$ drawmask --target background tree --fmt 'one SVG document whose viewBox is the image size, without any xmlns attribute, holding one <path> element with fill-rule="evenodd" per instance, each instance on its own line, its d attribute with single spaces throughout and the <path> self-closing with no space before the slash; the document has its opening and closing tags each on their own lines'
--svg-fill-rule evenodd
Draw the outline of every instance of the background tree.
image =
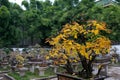
<svg viewBox="0 0 120 80">
<path fill-rule="evenodd" d="M 10 8 L 10 4 L 8 0 L 0 0 L 0 7 L 3 5 L 7 7 L 9 9 Z"/>
<path fill-rule="evenodd" d="M 120 6 L 118 5 L 111 5 L 107 7 L 99 6 L 95 5 L 97 6 L 95 6 L 91 9 L 90 10 L 88 13 L 90 13 L 87 15 L 91 15 L 90 18 L 91 19 L 95 20 L 96 19 L 97 20 L 106 22 L 108 28 L 112 30 L 112 32 L 110 35 L 106 34 L 110 37 L 111 41 L 112 39 L 114 43 L 115 40 L 116 42 L 120 41 L 118 34 L 119 35 L 120 18 L 120 17 L 118 17 L 120 13 Z"/>
<path fill-rule="evenodd" d="M 19 44 L 18 44 L 21 40 L 22 34 L 21 25 L 22 25 L 20 16 L 21 14 L 21 12 L 23 12 L 22 8 L 17 4 L 11 4 L 10 10 L 9 10 L 11 15 L 10 18 L 9 25 L 11 29 L 11 34 L 8 34 L 12 36 L 11 37 L 9 40 L 13 42 L 10 44 L 15 45 L 19 46 Z"/>
<path fill-rule="evenodd" d="M 113 1 L 115 3 L 112 5 L 110 5 L 106 7 L 97 4 L 99 3 L 94 1 L 96 0 L 80 0 L 82 1 L 76 0 L 65 0 L 67 1 L 61 0 L 55 0 L 53 3 L 48 0 L 43 1 L 35 0 L 30 0 L 30 2 L 29 2 L 26 0 L 23 1 L 22 4 L 25 8 L 26 9 L 22 9 L 19 5 L 15 3 L 11 3 L 7 0 L 0 0 L 0 8 L 3 6 L 5 6 L 10 14 L 8 18 L 9 19 L 3 20 L 1 17 L 2 23 L 0 24 L 7 23 L 9 24 L 6 24 L 9 28 L 9 31 L 7 31 L 8 28 L 7 28 L 5 32 L 10 32 L 7 34 L 9 34 L 8 36 L 13 38 L 4 38 L 9 41 L 9 44 L 4 43 L 4 41 L 0 42 L 7 45 L 5 46 L 12 46 L 10 45 L 19 46 L 17 47 L 22 46 L 22 47 L 39 43 L 42 45 L 44 44 L 46 38 L 55 35 L 59 33 L 59 32 L 63 27 L 66 23 L 70 23 L 73 21 L 75 21 L 81 24 L 83 24 L 87 21 L 85 20 L 97 20 L 106 22 L 109 27 L 107 28 L 110 28 L 112 32 L 111 35 L 113 36 L 108 35 L 113 41 L 114 42 L 119 42 L 120 40 L 119 35 L 119 31 L 120 21 L 118 16 L 119 16 L 120 9 L 119 0 Z M 1 30 L 2 35 L 4 31 L 2 31 L 3 29 L 1 29 Z M 2 40 L 3 40 L 1 36 L 0 38 Z M 2 11 L 1 15 L 3 13 Z M 3 35 L 4 37 L 6 36 L 4 35 Z M 107 35 L 106 33 L 105 35 Z"/>
<path fill-rule="evenodd" d="M 10 13 L 7 7 L 5 6 L 1 6 L 0 9 L 0 46 L 6 46 L 10 44 L 11 42 L 9 40 L 10 36 L 9 38 L 9 32 L 10 34 L 9 30 L 10 31 L 9 23 L 10 17 Z"/>
</svg>

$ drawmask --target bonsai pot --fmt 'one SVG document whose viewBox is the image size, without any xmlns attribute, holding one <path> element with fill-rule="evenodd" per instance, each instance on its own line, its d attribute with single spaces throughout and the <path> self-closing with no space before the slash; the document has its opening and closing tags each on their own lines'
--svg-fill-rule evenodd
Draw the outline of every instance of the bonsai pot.
<svg viewBox="0 0 120 80">
<path fill-rule="evenodd" d="M 33 62 L 41 62 L 42 60 L 41 59 L 31 58 L 30 61 Z"/>
<path fill-rule="evenodd" d="M 101 57 L 103 58 L 99 57 L 95 59 L 94 62 L 95 63 L 102 63 L 111 61 L 111 58 L 109 57 Z"/>
<path fill-rule="evenodd" d="M 18 68 L 22 68 L 24 66 L 22 64 L 18 64 L 17 67 Z"/>
<path fill-rule="evenodd" d="M 83 79 L 75 76 L 69 75 L 71 74 L 61 73 L 57 73 L 58 80 L 83 80 Z"/>
<path fill-rule="evenodd" d="M 57 73 L 58 80 L 84 80 L 84 79 L 79 77 L 68 74 L 62 73 Z M 94 78 L 89 79 L 91 80 L 103 80 L 107 77 L 103 76 L 100 76 L 102 77 Z"/>
<path fill-rule="evenodd" d="M 93 64 L 93 70 L 94 68 L 93 74 L 97 74 L 99 69 L 99 66 L 103 66 L 102 67 L 99 73 L 100 75 L 107 76 L 108 68 L 109 63 L 110 65 L 110 57 L 102 57 L 104 58 L 99 58 L 95 59 L 95 60 Z"/>
<path fill-rule="evenodd" d="M 8 65 L 8 62 L 4 62 L 2 63 L 1 64 L 4 69 L 6 69 Z"/>
</svg>

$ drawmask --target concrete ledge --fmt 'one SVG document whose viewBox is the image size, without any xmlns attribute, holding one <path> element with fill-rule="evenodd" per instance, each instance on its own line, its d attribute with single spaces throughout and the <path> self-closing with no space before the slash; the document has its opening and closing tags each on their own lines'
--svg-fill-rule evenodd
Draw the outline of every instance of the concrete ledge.
<svg viewBox="0 0 120 80">
<path fill-rule="evenodd" d="M 6 77 L 10 80 L 15 80 L 15 79 L 7 74 L 5 74 L 5 78 Z"/>
<path fill-rule="evenodd" d="M 45 77 L 41 78 L 29 79 L 32 80 L 49 80 L 53 78 L 57 78 L 57 76 L 55 75 L 53 76 Z"/>
<path fill-rule="evenodd" d="M 0 74 L 4 73 L 8 73 L 10 71 L 0 71 Z"/>
</svg>

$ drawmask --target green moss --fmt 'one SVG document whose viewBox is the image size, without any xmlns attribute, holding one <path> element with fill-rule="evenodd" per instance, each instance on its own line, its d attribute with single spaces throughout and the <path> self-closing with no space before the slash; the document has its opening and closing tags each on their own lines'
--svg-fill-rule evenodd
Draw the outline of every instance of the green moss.
<svg viewBox="0 0 120 80">
<path fill-rule="evenodd" d="M 16 72 L 12 72 L 12 73 L 7 74 L 13 77 L 14 77 L 15 80 L 29 80 L 29 76 L 28 75 L 22 76 L 24 77 L 18 76 L 20 75 Z"/>
</svg>

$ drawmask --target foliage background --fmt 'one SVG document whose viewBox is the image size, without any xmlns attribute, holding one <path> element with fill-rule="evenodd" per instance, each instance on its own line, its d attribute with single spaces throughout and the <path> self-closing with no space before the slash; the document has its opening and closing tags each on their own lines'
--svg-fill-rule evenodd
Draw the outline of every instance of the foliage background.
<svg viewBox="0 0 120 80">
<path fill-rule="evenodd" d="M 0 47 L 23 47 L 36 44 L 36 43 L 40 43 L 43 46 L 45 46 L 49 44 L 44 44 L 46 38 L 50 37 L 50 36 L 58 34 L 59 32 L 66 23 L 69 23 L 73 21 L 77 21 L 78 23 L 82 24 L 87 20 L 94 20 L 103 21 L 107 23 L 108 28 L 112 30 L 111 34 L 110 35 L 106 34 L 103 35 L 106 35 L 116 43 L 120 41 L 120 36 L 119 38 L 120 32 L 119 34 L 120 28 L 120 4 L 119 0 L 114 1 L 110 0 L 101 0 L 102 2 L 103 3 L 97 2 L 94 0 L 80 0 L 82 1 L 76 0 L 65 0 L 67 1 L 61 0 L 55 0 L 54 3 L 50 2 L 50 0 L 41 1 L 35 0 L 30 0 L 30 2 L 28 2 L 25 0 L 22 3 L 22 5 L 24 5 L 26 10 L 23 10 L 19 5 L 15 3 L 16 4 L 11 3 L 7 0 L 0 0 Z M 108 2 L 105 1 L 107 1 L 113 4 L 114 5 L 104 6 L 103 4 Z"/>
</svg>

